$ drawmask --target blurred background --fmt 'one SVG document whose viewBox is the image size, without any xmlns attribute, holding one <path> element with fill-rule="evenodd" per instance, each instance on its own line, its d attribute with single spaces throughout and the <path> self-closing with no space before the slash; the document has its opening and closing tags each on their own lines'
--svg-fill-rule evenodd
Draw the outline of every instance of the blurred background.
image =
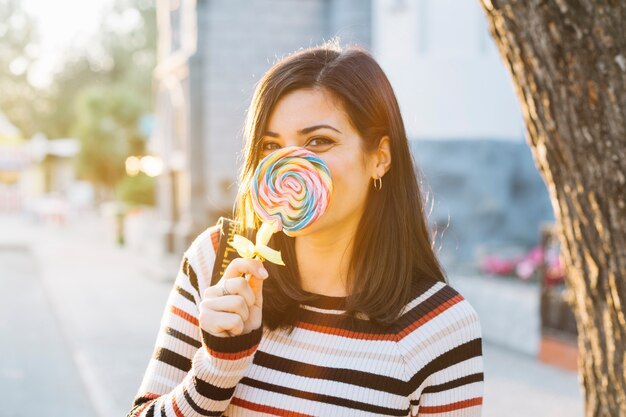
<svg viewBox="0 0 626 417">
<path fill-rule="evenodd" d="M 0 279 L 4 290 L 0 294 L 0 390 L 3 394 L 2 416 L 124 416 L 130 408 L 153 349 L 162 311 L 185 249 L 196 235 L 232 210 L 241 158 L 243 120 L 256 82 L 275 60 L 288 53 L 338 36 L 341 44 L 357 43 L 370 50 L 388 75 L 399 100 L 415 161 L 424 177 L 422 185 L 437 250 L 452 285 L 468 298 L 482 318 L 485 361 L 484 416 L 582 416 L 582 399 L 576 367 L 576 326 L 568 306 L 549 196 L 525 141 L 523 122 L 514 87 L 488 29 L 486 18 L 476 0 L 101 0 L 0 0 Z"/>
</svg>

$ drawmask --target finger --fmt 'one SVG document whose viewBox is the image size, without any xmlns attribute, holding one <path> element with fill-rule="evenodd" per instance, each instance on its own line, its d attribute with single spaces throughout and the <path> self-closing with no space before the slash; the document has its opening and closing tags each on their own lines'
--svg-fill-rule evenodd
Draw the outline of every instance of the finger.
<svg viewBox="0 0 626 417">
<path fill-rule="evenodd" d="M 246 301 L 241 295 L 229 295 L 220 297 L 208 299 L 202 302 L 202 304 L 212 310 L 239 314 L 244 322 L 249 318 L 249 309 Z"/>
<path fill-rule="evenodd" d="M 237 277 L 235 278 L 231 278 L 223 282 L 223 285 L 226 285 L 226 289 L 232 294 L 238 294 L 244 298 L 248 306 L 255 304 L 255 296 L 253 291 L 249 284 L 249 278 L 241 277 Z M 251 277 L 255 277 L 252 274 Z"/>
<path fill-rule="evenodd" d="M 215 321 L 216 311 L 207 308 L 201 303 L 199 318 L 199 325 L 202 330 L 219 337 L 224 337 L 233 336 L 227 331 L 217 331 L 214 325 Z"/>
<path fill-rule="evenodd" d="M 250 289 L 253 294 L 254 298 L 254 302 L 258 305 L 262 305 L 262 291 L 264 279 L 259 278 L 254 275 L 251 275 L 247 282 Z M 230 289 L 230 283 L 228 287 Z"/>
<path fill-rule="evenodd" d="M 212 334 L 219 334 L 223 332 L 227 332 L 231 335 L 239 334 L 243 331 L 244 323 L 240 315 L 233 313 L 212 310 L 206 313 L 203 323 L 203 328 L 208 332 Z"/>
<path fill-rule="evenodd" d="M 228 279 L 241 276 L 245 274 L 249 274 L 257 276 L 258 278 L 263 279 L 267 277 L 267 272 L 261 261 L 257 259 L 235 258 L 227 267 L 223 275 L 222 279 Z"/>
<path fill-rule="evenodd" d="M 243 297 L 249 307 L 255 303 L 255 297 L 254 292 L 244 277 L 238 277 L 225 280 L 221 280 L 217 284 L 206 289 L 203 294 L 203 299 L 216 298 L 221 298 L 229 295 L 224 295 L 223 286 L 225 285 L 226 290 L 231 294 L 235 295 L 239 295 Z"/>
</svg>

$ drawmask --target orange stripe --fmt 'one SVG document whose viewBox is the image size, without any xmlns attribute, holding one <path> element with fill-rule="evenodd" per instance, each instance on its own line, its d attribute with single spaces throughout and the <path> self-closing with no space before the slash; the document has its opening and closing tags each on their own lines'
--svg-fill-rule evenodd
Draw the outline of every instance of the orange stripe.
<svg viewBox="0 0 626 417">
<path fill-rule="evenodd" d="M 449 404 L 438 406 L 421 406 L 419 409 L 419 414 L 431 414 L 447 412 L 454 411 L 460 409 L 467 408 L 472 406 L 481 405 L 483 402 L 483 397 L 477 397 L 469 399 Z"/>
<path fill-rule="evenodd" d="M 301 328 L 322 333 L 330 334 L 338 336 L 348 337 L 356 339 L 373 340 L 396 340 L 396 335 L 391 333 L 381 334 L 370 334 L 368 333 L 351 331 L 334 327 L 323 326 L 305 322 L 296 322 L 296 327 Z"/>
<path fill-rule="evenodd" d="M 403 338 L 417 328 L 423 325 L 429 321 L 433 319 L 443 312 L 464 299 L 459 293 L 457 295 L 436 307 L 418 320 L 412 323 L 398 333 L 398 340 Z"/>
<path fill-rule="evenodd" d="M 231 404 L 235 405 L 255 411 L 279 416 L 302 417 L 314 417 L 311 415 L 305 414 L 285 409 L 274 407 L 264 405 L 244 400 L 237 397 L 232 397 Z"/>
<path fill-rule="evenodd" d="M 462 295 L 457 295 L 429 312 L 417 321 L 413 322 L 401 331 L 397 333 L 392 333 L 372 334 L 368 333 L 351 331 L 334 327 L 318 325 L 306 322 L 297 322 L 296 327 L 322 333 L 330 334 L 345 337 L 364 340 L 386 340 L 391 341 L 401 339 L 412 331 L 438 316 L 440 314 L 463 299 Z"/>
<path fill-rule="evenodd" d="M 176 400 L 174 396 L 172 399 L 172 406 L 177 417 L 185 417 L 184 415 L 179 408 L 176 402 Z"/>
<path fill-rule="evenodd" d="M 138 409 L 138 410 L 135 415 L 139 416 L 149 405 L 153 403 L 153 402 L 156 398 L 160 397 L 160 395 L 149 392 L 145 392 L 142 396 L 151 398 L 151 400 L 144 403 L 142 407 Z"/>
<path fill-rule="evenodd" d="M 252 355 L 256 351 L 258 344 L 244 351 L 232 353 L 227 353 L 216 351 L 207 347 L 208 352 L 213 356 L 220 359 L 231 360 L 238 360 L 245 357 Z"/>
<path fill-rule="evenodd" d="M 138 416 L 142 415 L 140 414 L 155 400 L 151 400 L 147 402 L 139 409 L 138 410 L 135 415 Z"/>
<path fill-rule="evenodd" d="M 169 309 L 173 313 L 188 321 L 193 324 L 197 326 L 199 324 L 197 319 L 188 313 L 172 305 L 171 305 Z"/>
</svg>

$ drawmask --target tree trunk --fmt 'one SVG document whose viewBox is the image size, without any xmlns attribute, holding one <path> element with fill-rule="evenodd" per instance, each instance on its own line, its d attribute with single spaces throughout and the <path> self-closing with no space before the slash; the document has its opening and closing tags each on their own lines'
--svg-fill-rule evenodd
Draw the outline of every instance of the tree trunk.
<svg viewBox="0 0 626 417">
<path fill-rule="evenodd" d="M 577 320 L 580 380 L 585 399 L 585 416 L 626 416 L 626 117 L 626 0 L 479 0 L 488 19 L 490 30 L 513 80 L 521 105 L 526 127 L 526 138 L 537 166 L 547 186 L 561 232 L 562 255 L 566 269 L 566 283 L 573 293 L 573 308 Z"/>
</svg>

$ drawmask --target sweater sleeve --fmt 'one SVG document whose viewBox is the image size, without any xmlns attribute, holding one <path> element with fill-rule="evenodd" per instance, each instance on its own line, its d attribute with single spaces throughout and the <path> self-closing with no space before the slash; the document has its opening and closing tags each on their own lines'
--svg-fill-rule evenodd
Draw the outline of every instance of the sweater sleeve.
<svg viewBox="0 0 626 417">
<path fill-rule="evenodd" d="M 210 285 L 210 275 L 215 258 L 218 229 L 214 225 L 200 234 L 185 252 L 164 309 L 154 349 L 128 417 L 140 417 L 165 416 L 170 417 L 221 416 L 228 406 L 238 383 L 251 363 L 262 336 L 262 327 L 246 334 L 229 337 L 217 337 L 206 332 L 198 325 L 199 306 L 203 289 Z"/>
<path fill-rule="evenodd" d="M 442 417 L 481 417 L 482 411 L 484 374 L 483 367 L 481 326 L 478 314 L 468 301 L 448 284 L 439 283 L 413 303 L 410 311 L 406 313 L 403 328 L 399 335 L 398 344 L 406 364 L 408 385 L 406 390 L 410 404 L 410 416 L 429 416 L 435 414 Z"/>
</svg>

